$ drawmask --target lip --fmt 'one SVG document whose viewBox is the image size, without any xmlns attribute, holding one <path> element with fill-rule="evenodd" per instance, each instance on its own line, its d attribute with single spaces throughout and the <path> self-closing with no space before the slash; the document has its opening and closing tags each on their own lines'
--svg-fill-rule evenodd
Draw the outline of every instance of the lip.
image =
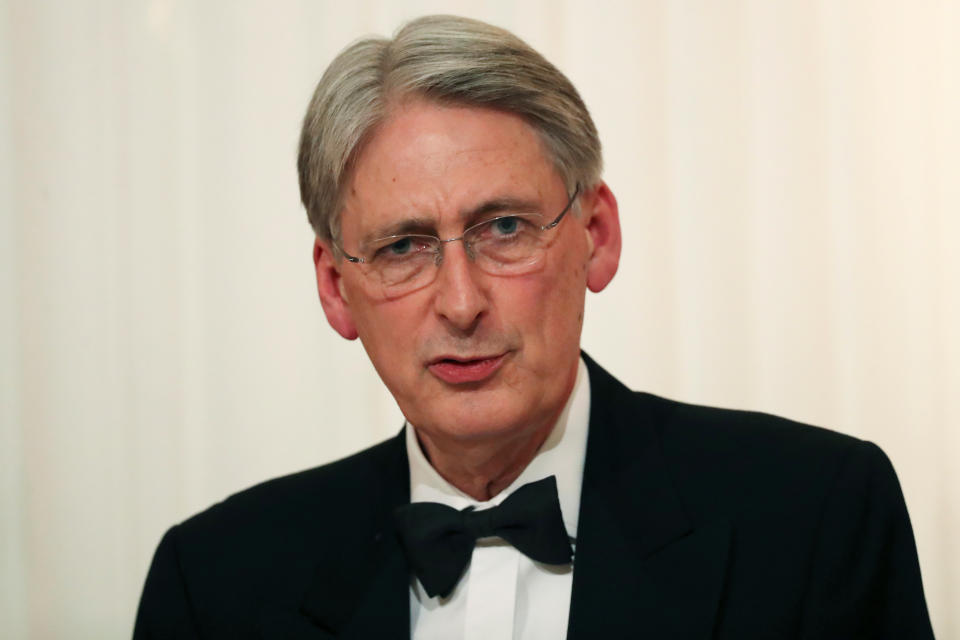
<svg viewBox="0 0 960 640">
<path fill-rule="evenodd" d="M 490 378 L 498 371 L 505 359 L 506 353 L 493 356 L 464 357 L 458 356 L 442 356 L 433 360 L 427 365 L 432 374 L 446 383 L 455 385 L 481 382 Z"/>
</svg>

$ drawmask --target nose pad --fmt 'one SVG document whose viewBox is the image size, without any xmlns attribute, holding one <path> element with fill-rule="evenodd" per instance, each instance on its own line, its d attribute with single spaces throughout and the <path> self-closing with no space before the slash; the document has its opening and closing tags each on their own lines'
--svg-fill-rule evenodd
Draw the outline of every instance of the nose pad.
<svg viewBox="0 0 960 640">
<path fill-rule="evenodd" d="M 466 255 L 471 262 L 476 262 L 476 254 L 474 250 L 473 245 L 465 239 L 463 239 L 462 242 Z"/>
<path fill-rule="evenodd" d="M 476 262 L 477 256 L 473 248 L 472 244 L 463 238 L 453 238 L 455 239 L 444 241 L 443 245 L 436 251 L 434 258 L 435 265 L 438 267 L 444 262 L 444 247 L 449 246 L 449 244 L 456 241 L 460 241 L 464 249 L 466 257 L 472 262 Z"/>
</svg>

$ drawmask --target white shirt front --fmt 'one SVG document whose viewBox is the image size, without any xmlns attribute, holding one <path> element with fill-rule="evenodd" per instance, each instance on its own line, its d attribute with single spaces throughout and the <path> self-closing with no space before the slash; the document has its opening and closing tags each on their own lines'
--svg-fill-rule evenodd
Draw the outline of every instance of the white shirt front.
<svg viewBox="0 0 960 640">
<path fill-rule="evenodd" d="M 469 566 L 449 598 L 428 597 L 418 579 L 412 579 L 410 601 L 411 637 L 415 640 L 553 640 L 566 637 L 573 577 L 573 565 L 546 565 L 532 561 L 499 537 L 478 540 Z M 489 501 L 479 502 L 452 486 L 433 469 L 420 448 L 411 424 L 406 424 L 406 445 L 410 469 L 410 502 L 438 502 L 460 510 L 472 505 L 478 510 L 497 506 L 520 486 L 555 475 L 563 521 L 575 550 L 582 480 L 590 407 L 590 387 L 585 363 L 580 359 L 575 386 L 559 419 L 535 457 L 511 485 Z"/>
</svg>

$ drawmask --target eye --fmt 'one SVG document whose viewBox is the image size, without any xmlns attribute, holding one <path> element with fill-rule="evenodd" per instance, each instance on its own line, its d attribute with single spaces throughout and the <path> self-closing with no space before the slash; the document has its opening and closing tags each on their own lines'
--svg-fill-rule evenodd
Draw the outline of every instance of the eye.
<svg viewBox="0 0 960 640">
<path fill-rule="evenodd" d="M 414 258 L 419 255 L 424 255 L 433 247 L 432 239 L 426 236 L 408 235 L 384 239 L 378 246 L 372 249 L 373 255 L 373 260 L 380 261 L 394 262 Z"/>
<path fill-rule="evenodd" d="M 402 238 L 386 246 L 384 249 L 393 255 L 399 256 L 408 254 L 413 248 L 413 244 L 411 238 L 408 237 Z"/>
<path fill-rule="evenodd" d="M 537 225 L 533 214 L 514 214 L 494 218 L 477 224 L 466 232 L 466 238 L 470 244 L 485 243 L 513 243 L 533 239 L 536 235 Z"/>
<path fill-rule="evenodd" d="M 520 218 L 513 216 L 506 217 L 502 217 L 492 221 L 492 229 L 494 233 L 498 235 L 507 236 L 516 234 L 519 229 L 521 222 Z"/>
</svg>

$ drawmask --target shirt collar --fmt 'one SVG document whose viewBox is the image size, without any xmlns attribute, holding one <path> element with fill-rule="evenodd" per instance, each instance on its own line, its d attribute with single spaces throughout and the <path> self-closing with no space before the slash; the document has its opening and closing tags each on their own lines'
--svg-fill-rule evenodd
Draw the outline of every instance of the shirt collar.
<svg viewBox="0 0 960 640">
<path fill-rule="evenodd" d="M 498 505 L 515 490 L 524 485 L 553 475 L 556 477 L 560 506 L 565 526 L 570 537 L 576 538 L 591 399 L 589 378 L 583 358 L 578 361 L 578 368 L 575 383 L 565 406 L 553 429 L 534 458 L 511 485 L 488 501 L 480 502 L 451 485 L 430 465 L 420 447 L 412 425 L 407 421 L 405 428 L 405 439 L 410 472 L 410 490 L 411 502 L 436 502 L 450 506 L 459 510 L 471 506 L 480 509 Z"/>
</svg>

